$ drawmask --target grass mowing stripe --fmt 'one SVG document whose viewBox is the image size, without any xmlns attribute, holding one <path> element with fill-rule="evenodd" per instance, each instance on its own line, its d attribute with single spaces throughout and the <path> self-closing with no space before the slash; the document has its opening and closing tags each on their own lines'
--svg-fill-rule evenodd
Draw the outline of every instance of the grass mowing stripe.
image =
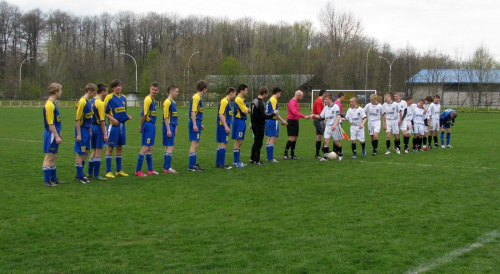
<svg viewBox="0 0 500 274">
<path fill-rule="evenodd" d="M 429 271 L 442 265 L 450 262 L 463 255 L 483 246 L 496 240 L 500 235 L 499 229 L 491 232 L 484 235 L 478 239 L 478 241 L 466 247 L 461 248 L 453 251 L 449 253 L 444 256 L 439 258 L 432 262 L 418 267 L 417 269 L 406 272 L 408 273 L 415 274 Z"/>
</svg>

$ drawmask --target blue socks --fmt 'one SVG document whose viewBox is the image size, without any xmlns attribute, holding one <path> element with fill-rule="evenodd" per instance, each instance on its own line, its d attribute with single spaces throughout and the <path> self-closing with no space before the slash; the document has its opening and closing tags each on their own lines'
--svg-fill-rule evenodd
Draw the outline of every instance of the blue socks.
<svg viewBox="0 0 500 274">
<path fill-rule="evenodd" d="M 144 155 L 143 154 L 139 154 L 138 157 L 137 165 L 136 168 L 136 172 L 141 170 L 142 168 L 143 163 L 144 159 Z"/>
<path fill-rule="evenodd" d="M 195 166 L 196 165 L 197 157 L 197 153 L 195 152 L 191 153 L 189 153 L 189 166 L 187 167 L 191 168 Z"/>
<path fill-rule="evenodd" d="M 235 163 L 239 163 L 240 161 L 240 149 L 234 149 L 233 151 L 234 161 Z"/>
<path fill-rule="evenodd" d="M 168 171 L 171 167 L 172 155 L 172 153 L 165 152 L 164 157 L 164 163 L 163 168 Z"/>
</svg>

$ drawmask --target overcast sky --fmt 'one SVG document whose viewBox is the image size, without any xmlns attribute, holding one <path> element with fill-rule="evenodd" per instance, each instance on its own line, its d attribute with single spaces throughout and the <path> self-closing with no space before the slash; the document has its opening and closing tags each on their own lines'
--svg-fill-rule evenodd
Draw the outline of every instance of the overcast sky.
<svg viewBox="0 0 500 274">
<path fill-rule="evenodd" d="M 334 1 L 318 0 L 283 0 L 279 1 L 261 0 L 240 1 L 236 0 L 138 0 L 46 0 L 42 1 L 24 0 L 8 0 L 9 3 L 19 6 L 23 12 L 36 8 L 46 11 L 58 9 L 78 15 L 88 15 L 99 14 L 105 11 L 111 13 L 121 10 L 126 10 L 141 13 L 152 11 L 159 13 L 176 14 L 183 18 L 192 15 L 202 15 L 235 19 L 248 16 L 260 21 L 275 23 L 282 21 L 291 23 L 307 20 L 311 21 L 318 30 L 321 26 L 317 19 L 321 9 L 329 2 L 333 3 L 337 10 L 351 11 L 361 20 L 365 35 L 377 39 L 379 43 L 389 43 L 395 50 L 411 45 L 420 52 L 435 50 L 456 59 L 468 59 L 474 50 L 483 45 L 495 56 L 496 60 L 500 60 L 500 33 L 497 29 L 500 25 L 500 1 L 496 0 L 341 0 Z"/>
</svg>

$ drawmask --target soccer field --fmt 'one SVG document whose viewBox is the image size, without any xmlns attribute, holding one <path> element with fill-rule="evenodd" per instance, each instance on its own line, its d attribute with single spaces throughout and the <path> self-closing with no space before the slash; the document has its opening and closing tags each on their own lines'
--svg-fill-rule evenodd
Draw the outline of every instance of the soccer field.
<svg viewBox="0 0 500 274">
<path fill-rule="evenodd" d="M 127 143 L 123 152 L 123 170 L 132 176 L 84 185 L 74 179 L 74 108 L 62 108 L 63 140 L 56 162 L 58 177 L 67 183 L 54 188 L 43 187 L 42 154 L 43 121 L 41 108 L 0 108 L 0 172 L 1 176 L 0 205 L 0 273 L 27 272 L 181 272 L 248 272 L 252 273 L 299 272 L 369 272 L 378 273 L 424 272 L 457 273 L 498 272 L 500 267 L 500 202 L 499 158 L 500 114 L 460 113 L 452 130 L 452 149 L 440 149 L 419 153 L 385 155 L 385 133 L 381 133 L 378 156 L 359 157 L 353 161 L 349 142 L 342 141 L 346 160 L 322 162 L 314 159 L 315 132 L 311 121 L 302 120 L 296 153 L 302 160 L 285 162 L 280 159 L 286 142 L 286 130 L 282 125 L 275 154 L 280 163 L 229 170 L 213 169 L 216 148 L 215 137 L 216 109 L 205 109 L 205 127 L 198 152 L 198 161 L 204 172 L 187 172 L 189 142 L 187 138 L 187 109 L 179 109 L 180 122 L 172 165 L 179 173 L 140 178 L 133 176 L 140 147 L 139 121 L 140 108 L 128 109 L 134 120 L 127 122 Z M 163 162 L 160 126 L 156 136 L 156 147 L 153 154 L 155 169 L 160 172 Z M 249 130 L 242 147 L 242 160 L 248 161 L 253 140 Z M 228 148 L 227 163 L 233 161 L 232 150 Z M 367 152 L 371 152 L 371 143 L 367 141 Z M 348 132 L 349 125 L 346 121 L 343 128 Z"/>
</svg>

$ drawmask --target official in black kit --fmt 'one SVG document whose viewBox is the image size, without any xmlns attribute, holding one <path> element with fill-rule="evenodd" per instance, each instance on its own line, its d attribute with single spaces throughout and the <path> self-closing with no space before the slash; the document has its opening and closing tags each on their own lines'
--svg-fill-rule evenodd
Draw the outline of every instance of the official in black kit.
<svg viewBox="0 0 500 274">
<path fill-rule="evenodd" d="M 265 106 L 263 99 L 267 97 L 269 90 L 267 87 L 262 87 L 259 89 L 259 93 L 258 97 L 253 100 L 251 104 L 251 124 L 254 137 L 254 141 L 251 152 L 250 163 L 260 165 L 264 164 L 260 160 L 260 152 L 263 145 L 263 141 L 265 132 L 265 119 L 272 119 L 276 115 L 275 113 L 267 114 L 266 115 Z"/>
</svg>

